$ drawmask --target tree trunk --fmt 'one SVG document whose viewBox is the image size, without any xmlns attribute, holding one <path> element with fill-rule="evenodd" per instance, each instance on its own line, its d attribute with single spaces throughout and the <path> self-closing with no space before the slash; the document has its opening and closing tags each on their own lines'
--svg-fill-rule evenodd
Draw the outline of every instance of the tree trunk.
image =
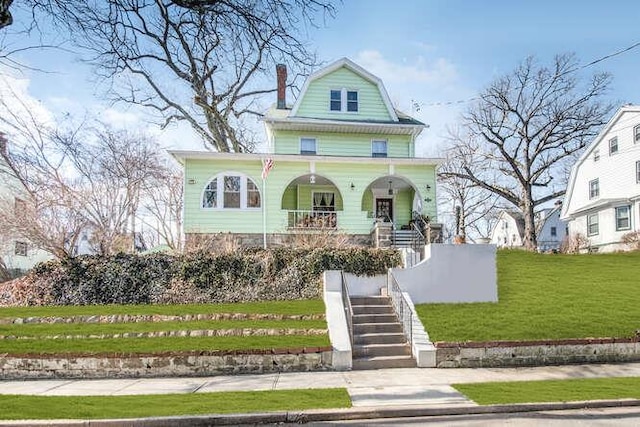
<svg viewBox="0 0 640 427">
<path fill-rule="evenodd" d="M 523 244 L 525 248 L 530 251 L 535 251 L 537 248 L 537 241 L 535 225 L 534 206 L 531 190 L 527 189 L 524 193 L 522 210 L 524 222 L 524 227 Z"/>
</svg>

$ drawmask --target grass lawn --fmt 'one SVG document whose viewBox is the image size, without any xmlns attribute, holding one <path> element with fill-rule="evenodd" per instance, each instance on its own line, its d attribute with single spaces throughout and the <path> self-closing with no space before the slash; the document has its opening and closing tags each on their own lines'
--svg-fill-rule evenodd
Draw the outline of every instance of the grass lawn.
<svg viewBox="0 0 640 427">
<path fill-rule="evenodd" d="M 226 392 L 154 395 L 110 396 L 34 396 L 0 395 L 0 419 L 10 420 L 29 419 L 102 419 L 167 416 L 278 411 L 313 409 L 340 408 L 351 408 L 351 401 L 345 388 L 329 389 L 285 390 L 241 392 Z"/>
<path fill-rule="evenodd" d="M 635 377 L 627 378 L 603 378 L 513 382 L 496 382 L 469 384 L 454 384 L 453 387 L 475 402 L 481 405 L 545 402 L 561 402 L 591 400 L 622 399 L 627 398 L 640 399 L 640 378 Z"/>
<path fill-rule="evenodd" d="M 26 340 L 0 340 L 0 353 L 19 354 L 88 354 L 109 353 L 142 354 L 172 352 L 231 350 L 261 350 L 312 347 L 323 347 L 331 345 L 327 334 L 321 335 L 243 336 L 197 337 L 127 338 L 104 339 L 68 339 Z"/>
<path fill-rule="evenodd" d="M 172 321 L 166 322 L 105 323 L 33 324 L 0 324 L 0 335 L 6 335 L 36 337 L 50 335 L 79 335 L 102 334 L 119 334 L 129 332 L 139 332 L 193 330 L 206 329 L 210 330 L 247 328 L 256 329 L 287 329 L 291 328 L 300 329 L 326 329 L 326 320 L 276 320 L 266 319 L 264 320 L 211 320 L 176 322 Z"/>
<path fill-rule="evenodd" d="M 151 305 L 106 305 L 72 306 L 19 307 L 10 307 L 0 308 L 0 318 L 25 317 L 67 317 L 79 315 L 151 315 L 155 314 L 164 315 L 177 315 L 219 313 L 279 314 L 284 315 L 301 315 L 324 314 L 325 310 L 323 300 L 268 301 L 262 302 L 217 304 Z"/>
<path fill-rule="evenodd" d="M 581 255 L 539 254 L 520 251 L 498 251 L 497 262 L 499 303 L 451 304 L 422 304 L 415 307 L 432 341 L 472 341 L 550 339 L 597 337 L 631 337 L 640 326 L 640 307 L 638 294 L 640 290 L 640 252 Z"/>
<path fill-rule="evenodd" d="M 227 351 L 260 350 L 291 348 L 322 347 L 330 345 L 328 335 L 235 336 L 201 337 L 108 338 L 37 339 L 45 336 L 120 334 L 136 332 L 218 329 L 326 329 L 326 320 L 227 319 L 219 320 L 100 323 L 52 323 L 0 324 L 0 335 L 36 338 L 32 339 L 0 339 L 0 353 L 21 354 L 86 354 L 111 353 L 139 354 L 217 350 Z M 0 318 L 41 316 L 66 317 L 77 315 L 160 314 L 175 315 L 220 313 L 234 313 L 292 315 L 324 314 L 324 303 L 320 300 L 303 300 L 299 301 L 275 301 L 256 303 L 186 305 L 133 305 L 26 307 L 0 309 Z"/>
</svg>

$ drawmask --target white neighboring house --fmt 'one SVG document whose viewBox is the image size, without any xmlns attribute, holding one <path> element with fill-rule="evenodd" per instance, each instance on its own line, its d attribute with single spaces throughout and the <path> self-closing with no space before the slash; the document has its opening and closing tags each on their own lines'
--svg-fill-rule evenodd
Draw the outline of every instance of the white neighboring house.
<svg viewBox="0 0 640 427">
<path fill-rule="evenodd" d="M 582 249 L 605 252 L 628 249 L 621 241 L 624 234 L 640 231 L 640 105 L 627 105 L 620 108 L 609 121 L 572 167 L 561 218 L 568 221 L 570 236 L 581 235 L 588 239 L 588 246 Z"/>
<path fill-rule="evenodd" d="M 549 208 L 543 209 L 535 213 L 536 232 L 539 251 L 544 252 L 558 250 L 566 235 L 566 226 L 564 222 L 560 220 L 561 202 L 556 202 L 553 208 Z M 525 227 L 523 215 L 518 211 L 508 210 L 502 210 L 499 216 L 498 220 L 491 233 L 491 242 L 501 248 L 518 248 L 523 247 L 524 241 L 524 229 Z"/>
<path fill-rule="evenodd" d="M 503 210 L 500 214 L 497 222 L 490 235 L 491 243 L 501 248 L 523 247 L 524 223 L 523 215 L 519 211 Z"/>
<path fill-rule="evenodd" d="M 36 264 L 51 258 L 50 254 L 33 246 L 29 241 L 13 236 L 8 236 L 0 235 L 0 256 L 11 275 L 18 275 L 30 269 Z M 11 203 L 16 210 L 24 209 L 25 204 L 28 199 L 28 191 L 23 183 L 18 176 L 9 159 L 7 149 L 7 142 L 2 133 L 0 133 L 0 203 Z"/>
<path fill-rule="evenodd" d="M 552 208 L 543 209 L 536 213 L 536 223 L 538 251 L 543 252 L 554 251 L 558 251 L 562 243 L 565 239 L 567 235 L 567 226 L 565 222 L 560 219 L 560 215 L 563 202 L 557 201 Z"/>
</svg>

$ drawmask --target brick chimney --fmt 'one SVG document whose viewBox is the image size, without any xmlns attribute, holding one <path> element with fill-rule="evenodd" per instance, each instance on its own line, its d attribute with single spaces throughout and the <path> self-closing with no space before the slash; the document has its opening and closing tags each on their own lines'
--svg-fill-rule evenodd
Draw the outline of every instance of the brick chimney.
<svg viewBox="0 0 640 427">
<path fill-rule="evenodd" d="M 286 87 L 287 73 L 287 69 L 285 64 L 276 64 L 277 86 L 277 109 L 286 109 Z"/>
<path fill-rule="evenodd" d="M 5 133 L 0 131 L 0 155 L 1 155 L 6 158 L 8 155 L 8 148 L 7 150 L 8 141 L 6 137 Z"/>
</svg>

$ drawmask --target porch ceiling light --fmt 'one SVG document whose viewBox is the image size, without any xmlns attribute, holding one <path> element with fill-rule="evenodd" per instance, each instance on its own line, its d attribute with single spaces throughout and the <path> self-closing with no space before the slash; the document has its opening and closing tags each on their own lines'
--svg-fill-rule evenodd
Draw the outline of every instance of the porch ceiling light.
<svg viewBox="0 0 640 427">
<path fill-rule="evenodd" d="M 393 195 L 392 181 L 390 180 L 389 179 L 389 184 L 388 195 Z"/>
<path fill-rule="evenodd" d="M 313 175 L 310 175 L 309 180 L 310 184 L 315 184 L 316 180 L 315 175 L 311 174 Z"/>
<path fill-rule="evenodd" d="M 353 182 L 351 182 L 350 187 L 350 188 L 352 191 L 355 190 L 355 186 Z"/>
</svg>

